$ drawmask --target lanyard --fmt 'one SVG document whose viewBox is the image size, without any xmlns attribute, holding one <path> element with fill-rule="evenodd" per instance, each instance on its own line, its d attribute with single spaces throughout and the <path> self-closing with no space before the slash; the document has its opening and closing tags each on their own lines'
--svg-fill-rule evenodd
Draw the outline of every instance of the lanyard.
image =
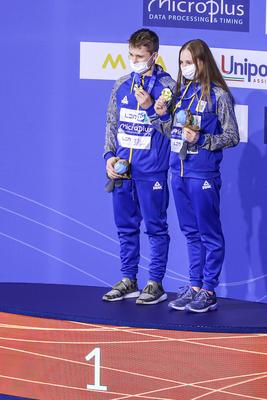
<svg viewBox="0 0 267 400">
<path fill-rule="evenodd" d="M 177 108 L 181 107 L 182 103 L 183 100 L 192 82 L 191 80 L 187 85 L 184 91 L 182 96 L 176 105 L 173 112 L 175 112 Z M 187 109 L 187 110 L 191 110 L 190 109 L 197 95 L 197 93 L 195 93 L 191 100 L 189 105 Z M 203 97 L 203 93 L 201 93 L 201 95 L 200 99 L 199 99 L 197 104 L 196 111 L 199 112 L 199 108 Z"/>
<path fill-rule="evenodd" d="M 181 107 L 181 106 L 183 99 L 187 92 L 192 82 L 191 80 L 187 85 L 180 100 L 179 101 L 176 105 L 174 109 L 174 113 L 175 112 L 177 108 Z"/>
<path fill-rule="evenodd" d="M 156 81 L 156 74 L 154 73 L 151 77 L 149 81 L 148 86 L 146 92 L 147 90 L 148 94 L 151 94 L 152 91 Z"/>
<path fill-rule="evenodd" d="M 135 72 L 132 82 L 131 91 L 131 93 L 135 82 L 139 85 L 144 85 L 144 76 L 141 77 L 140 74 L 136 74 Z M 129 157 L 128 161 L 130 165 L 131 164 L 133 152 L 133 148 L 131 147 L 130 150 Z M 137 103 L 137 112 L 140 108 L 140 105 L 141 104 Z M 151 87 L 151 91 L 155 83 L 154 81 L 152 88 Z M 137 81 L 136 79 L 137 77 Z"/>
<path fill-rule="evenodd" d="M 131 88 L 130 92 L 132 92 L 135 83 L 136 84 L 139 86 L 141 85 L 144 87 L 144 77 L 137 73 L 134 73 L 134 75 L 132 81 Z M 156 72 L 155 70 L 149 81 L 148 85 L 146 89 L 144 88 L 149 94 L 151 94 L 157 78 Z"/>
<path fill-rule="evenodd" d="M 131 93 L 132 93 L 135 82 L 138 86 L 142 85 L 144 88 L 145 78 L 145 77 L 140 75 L 140 74 L 135 73 L 133 77 L 131 88 Z M 153 74 L 149 80 L 148 85 L 146 90 L 148 94 L 151 94 L 152 91 L 157 79 L 157 72 L 155 67 L 153 73 Z M 133 149 L 131 146 L 130 150 L 129 159 L 129 164 L 131 164 L 133 155 Z M 136 109 L 137 111 L 140 109 L 140 105 L 138 102 L 137 105 Z"/>
<path fill-rule="evenodd" d="M 134 75 L 132 81 L 130 93 L 132 93 L 133 88 L 135 83 L 139 86 L 142 85 L 144 88 L 144 82 L 145 78 L 139 74 L 138 73 L 134 73 Z M 154 68 L 153 74 L 150 79 L 146 91 L 149 93 L 150 95 L 156 82 L 157 76 L 156 69 Z M 133 148 L 130 148 L 129 161 L 128 159 L 129 164 L 131 164 L 133 151 Z M 140 105 L 141 104 L 137 103 L 137 111 L 140 109 Z"/>
</svg>

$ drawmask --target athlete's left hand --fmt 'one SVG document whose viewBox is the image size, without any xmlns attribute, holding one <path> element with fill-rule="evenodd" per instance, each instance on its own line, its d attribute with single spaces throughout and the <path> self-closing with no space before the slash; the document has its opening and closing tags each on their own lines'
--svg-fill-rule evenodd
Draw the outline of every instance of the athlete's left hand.
<svg viewBox="0 0 267 400">
<path fill-rule="evenodd" d="M 151 97 L 148 92 L 147 92 L 141 87 L 135 90 L 135 96 L 139 104 L 143 109 L 148 109 L 152 104 L 153 106 L 153 101 Z"/>
<path fill-rule="evenodd" d="M 184 127 L 183 130 L 183 135 L 185 139 L 188 143 L 193 144 L 197 143 L 199 139 L 199 131 L 195 131 L 187 127 Z"/>
</svg>

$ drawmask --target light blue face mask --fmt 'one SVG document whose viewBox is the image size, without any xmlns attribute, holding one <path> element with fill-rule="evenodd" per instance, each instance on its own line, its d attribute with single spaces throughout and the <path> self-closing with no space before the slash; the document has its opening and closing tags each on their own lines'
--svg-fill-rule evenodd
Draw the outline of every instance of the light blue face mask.
<svg viewBox="0 0 267 400">
<path fill-rule="evenodd" d="M 136 73 L 141 74 L 146 72 L 150 69 L 154 62 L 153 59 L 153 57 L 155 53 L 153 53 L 150 58 L 146 61 L 145 61 L 134 63 L 132 62 L 134 61 L 130 60 L 130 66 L 132 70 Z M 152 59 L 152 62 L 149 61 Z"/>
<path fill-rule="evenodd" d="M 194 63 L 193 63 L 189 65 L 184 67 L 181 67 L 182 74 L 185 79 L 189 80 L 193 80 L 195 77 L 196 71 L 196 67 Z"/>
</svg>

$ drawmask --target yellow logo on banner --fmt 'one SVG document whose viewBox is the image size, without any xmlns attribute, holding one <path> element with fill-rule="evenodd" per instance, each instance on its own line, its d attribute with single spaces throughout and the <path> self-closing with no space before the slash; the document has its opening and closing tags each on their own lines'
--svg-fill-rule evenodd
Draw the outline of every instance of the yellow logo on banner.
<svg viewBox="0 0 267 400">
<path fill-rule="evenodd" d="M 163 59 L 161 56 L 158 56 L 157 60 L 156 61 L 157 64 L 161 65 L 161 66 L 165 72 L 167 70 Z"/>
<path fill-rule="evenodd" d="M 123 69 L 126 69 L 126 65 L 121 54 L 117 55 L 116 59 L 115 60 L 109 52 L 102 66 L 103 69 L 107 68 L 107 66 L 110 62 L 110 64 L 113 69 L 117 68 L 118 64 L 120 64 Z M 164 70 L 165 72 L 166 70 L 166 66 L 162 57 L 160 56 L 158 56 L 157 60 L 157 64 L 161 65 Z"/>
<path fill-rule="evenodd" d="M 106 58 L 102 66 L 102 67 L 104 70 L 107 66 L 109 62 L 114 70 L 120 62 L 122 68 L 125 69 L 126 69 L 126 66 L 124 61 L 120 53 L 116 58 L 114 62 L 114 60 L 111 54 L 109 53 Z"/>
</svg>

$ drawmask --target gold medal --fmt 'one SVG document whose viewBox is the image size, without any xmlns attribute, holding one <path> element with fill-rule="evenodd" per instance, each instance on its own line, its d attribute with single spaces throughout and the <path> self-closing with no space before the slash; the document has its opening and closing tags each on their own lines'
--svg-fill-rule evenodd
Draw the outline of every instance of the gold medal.
<svg viewBox="0 0 267 400">
<path fill-rule="evenodd" d="M 164 88 L 161 93 L 161 96 L 165 99 L 163 100 L 167 103 L 171 100 L 172 96 L 172 91 L 168 88 Z"/>
<path fill-rule="evenodd" d="M 142 87 L 142 85 L 135 84 L 134 86 L 134 90 L 135 92 L 141 89 Z"/>
</svg>

